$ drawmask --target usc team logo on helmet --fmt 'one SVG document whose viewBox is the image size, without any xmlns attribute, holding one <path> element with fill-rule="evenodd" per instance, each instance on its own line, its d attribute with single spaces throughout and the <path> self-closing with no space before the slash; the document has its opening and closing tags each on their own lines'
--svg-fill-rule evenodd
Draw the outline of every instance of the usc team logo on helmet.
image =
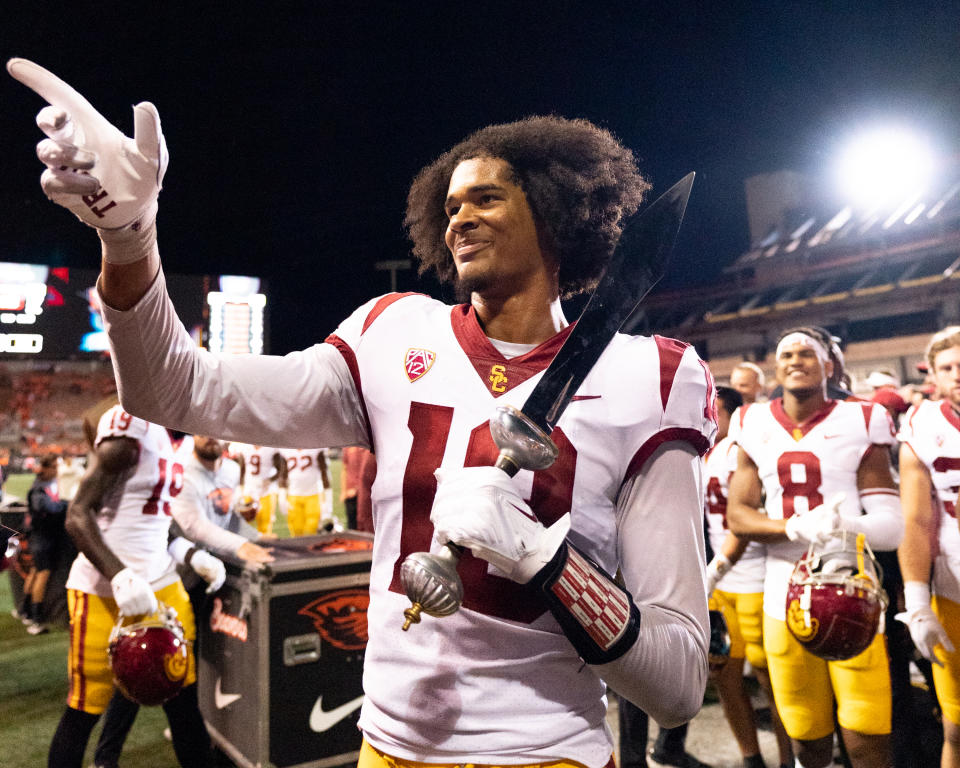
<svg viewBox="0 0 960 768">
<path fill-rule="evenodd" d="M 412 382 L 416 381 L 427 373 L 432 366 L 436 358 L 435 352 L 420 348 L 411 348 L 407 350 L 404 365 L 407 377 Z"/>
<path fill-rule="evenodd" d="M 878 631 L 880 618 L 888 603 L 887 595 L 881 586 L 882 572 L 862 534 L 857 534 L 855 544 L 850 543 L 851 534 L 843 533 L 839 549 L 816 553 L 812 544 L 796 564 L 789 582 L 786 601 L 786 623 L 790 632 L 811 653 L 827 660 L 845 660 L 862 653 L 872 642 Z"/>
<path fill-rule="evenodd" d="M 174 608 L 161 605 L 157 613 L 132 624 L 124 625 L 124 616 L 120 617 L 111 635 L 108 650 L 109 663 L 115 684 L 127 698 L 142 705 L 151 706 L 163 704 L 180 692 L 186 679 L 189 665 L 188 644 Z"/>
</svg>

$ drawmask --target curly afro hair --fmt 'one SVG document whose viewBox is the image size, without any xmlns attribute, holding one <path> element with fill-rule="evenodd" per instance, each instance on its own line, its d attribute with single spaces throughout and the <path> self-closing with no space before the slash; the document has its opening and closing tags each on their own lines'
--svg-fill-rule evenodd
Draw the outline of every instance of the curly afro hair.
<svg viewBox="0 0 960 768">
<path fill-rule="evenodd" d="M 515 182 L 523 189 L 541 232 L 552 245 L 560 266 L 559 276 L 560 294 L 566 298 L 594 288 L 621 234 L 621 222 L 638 208 L 650 185 L 639 172 L 632 152 L 617 141 L 609 132 L 584 119 L 566 119 L 554 116 L 533 116 L 516 122 L 489 126 L 475 132 L 427 166 L 415 177 L 408 195 L 405 223 L 421 273 L 433 269 L 441 282 L 455 282 L 457 275 L 455 263 L 443 240 L 448 221 L 444 209 L 450 176 L 460 161 L 481 157 L 501 158 L 511 166 Z"/>
</svg>

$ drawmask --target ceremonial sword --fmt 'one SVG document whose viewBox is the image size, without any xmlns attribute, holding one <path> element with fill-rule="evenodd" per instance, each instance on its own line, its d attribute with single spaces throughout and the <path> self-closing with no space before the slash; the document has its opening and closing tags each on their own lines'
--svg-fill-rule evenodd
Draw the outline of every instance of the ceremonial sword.
<svg viewBox="0 0 960 768">
<path fill-rule="evenodd" d="M 550 467 L 559 453 L 550 435 L 570 401 L 609 343 L 650 291 L 666 272 L 675 240 L 685 212 L 695 174 L 690 172 L 651 204 L 631 217 L 623 231 L 609 263 L 575 326 L 520 409 L 507 405 L 499 406 L 490 422 L 490 430 L 499 452 L 495 465 L 512 477 L 521 469 L 540 470 Z M 463 586 L 455 568 L 463 549 L 449 542 L 436 554 L 421 552 L 410 554 L 401 565 L 401 580 L 412 606 L 405 610 L 404 630 L 419 622 L 421 612 L 434 616 L 449 616 L 459 608 L 463 598 Z"/>
</svg>

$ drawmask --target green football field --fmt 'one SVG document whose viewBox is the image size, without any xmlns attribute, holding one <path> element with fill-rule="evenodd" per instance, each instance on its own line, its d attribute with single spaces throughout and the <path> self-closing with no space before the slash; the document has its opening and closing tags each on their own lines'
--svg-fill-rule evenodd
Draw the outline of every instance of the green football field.
<svg viewBox="0 0 960 768">
<path fill-rule="evenodd" d="M 4 747 L 0 764 L 5 768 L 35 768 L 46 765 L 48 747 L 64 708 L 67 691 L 67 658 L 68 638 L 66 629 L 54 628 L 46 635 L 30 636 L 19 620 L 10 616 L 13 606 L 9 579 L 6 573 L 0 573 L 0 742 Z M 125 746 L 121 763 L 140 768 L 177 768 L 178 764 L 170 742 L 163 737 L 166 720 L 161 707 L 142 707 Z M 33 474 L 11 476 L 4 485 L 5 495 L 24 497 L 33 479 Z M 334 491 L 334 513 L 345 523 L 339 496 L 340 462 L 331 462 L 330 472 Z M 93 749 L 100 731 L 99 724 L 94 730 L 83 766 L 92 765 Z M 289 536 L 285 519 L 278 514 L 274 530 L 280 538 Z"/>
</svg>

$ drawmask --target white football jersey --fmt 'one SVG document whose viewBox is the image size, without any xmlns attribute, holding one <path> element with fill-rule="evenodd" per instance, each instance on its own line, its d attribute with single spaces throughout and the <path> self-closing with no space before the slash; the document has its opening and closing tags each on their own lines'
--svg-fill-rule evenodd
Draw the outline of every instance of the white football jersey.
<svg viewBox="0 0 960 768">
<path fill-rule="evenodd" d="M 240 451 L 244 461 L 244 493 L 256 500 L 271 493 L 270 485 L 277 473 L 274 463 L 274 455 L 280 452 L 278 448 L 243 444 Z"/>
<path fill-rule="evenodd" d="M 960 488 L 960 415 L 945 401 L 924 401 L 909 413 L 901 424 L 899 439 L 910 446 L 929 471 L 937 501 L 936 506 L 939 523 L 938 546 L 935 550 L 934 573 L 932 592 L 960 604 L 960 530 L 957 519 L 958 492 Z"/>
<path fill-rule="evenodd" d="M 417 760 L 424 744 L 430 744 L 430 762 L 455 762 L 469 754 L 479 763 L 534 762 L 561 756 L 593 768 L 608 763 L 613 741 L 605 723 L 605 686 L 592 668 L 584 666 L 537 591 L 491 573 L 488 564 L 466 552 L 458 566 L 465 593 L 462 609 L 443 619 L 427 617 L 407 632 L 400 631 L 409 602 L 400 582 L 400 567 L 407 554 L 431 549 L 433 530 L 429 517 L 436 486 L 435 468 L 491 465 L 497 455 L 488 422 L 499 404 L 520 408 L 568 334 L 567 329 L 530 351 L 508 360 L 492 346 L 468 306 L 451 307 L 423 296 L 392 294 L 361 307 L 328 339 L 345 357 L 367 416 L 378 469 L 372 492 L 376 532 L 370 586 L 369 633 L 364 676 L 365 699 L 359 724 L 369 742 L 389 754 Z M 546 471 L 520 471 L 513 480 L 540 520 L 548 526 L 570 509 L 572 516 L 571 540 L 610 574 L 618 567 L 617 500 L 620 490 L 661 443 L 679 440 L 690 442 L 701 455 L 709 448 L 716 431 L 711 376 L 693 348 L 672 339 L 618 336 L 609 345 L 561 417 L 552 437 L 559 449 L 559 459 Z M 670 562 L 670 551 L 650 551 L 651 562 Z"/>
<path fill-rule="evenodd" d="M 771 519 L 785 519 L 818 506 L 838 492 L 846 493 L 840 510 L 841 516 L 853 518 L 862 515 L 857 484 L 857 473 L 862 459 L 873 446 L 882 446 L 885 451 L 895 442 L 893 426 L 886 409 L 874 403 L 829 401 L 824 408 L 801 425 L 796 425 L 784 411 L 780 398 L 769 402 L 741 406 L 731 419 L 730 436 L 756 465 L 765 494 L 765 511 Z M 784 621 L 786 593 L 790 575 L 796 562 L 808 547 L 803 542 L 785 540 L 766 544 L 767 555 L 764 594 L 764 612 L 774 618 Z"/>
<path fill-rule="evenodd" d="M 706 483 L 705 513 L 710 544 L 715 554 L 719 554 L 728 531 L 726 516 L 730 476 L 736 467 L 737 446 L 728 434 L 712 448 L 705 458 Z M 742 594 L 762 593 L 765 570 L 765 546 L 759 542 L 751 541 L 742 556 L 717 584 L 717 590 Z"/>
<path fill-rule="evenodd" d="M 324 488 L 317 458 L 321 451 L 317 449 L 284 449 L 280 451 L 286 463 L 288 483 L 287 489 L 289 496 L 311 496 L 318 495 Z"/>
<path fill-rule="evenodd" d="M 116 405 L 103 414 L 98 424 L 96 445 L 109 438 L 124 437 L 138 440 L 139 456 L 136 466 L 130 469 L 128 476 L 105 495 L 97 519 L 104 541 L 123 563 L 158 589 L 175 581 L 177 577 L 174 561 L 167 552 L 168 532 L 171 519 L 171 503 L 183 487 L 183 467 L 174 457 L 174 451 L 168 431 L 162 427 L 126 413 L 120 405 Z M 113 596 L 110 583 L 81 552 L 74 562 L 67 583 L 67 587 L 105 596 Z"/>
</svg>

